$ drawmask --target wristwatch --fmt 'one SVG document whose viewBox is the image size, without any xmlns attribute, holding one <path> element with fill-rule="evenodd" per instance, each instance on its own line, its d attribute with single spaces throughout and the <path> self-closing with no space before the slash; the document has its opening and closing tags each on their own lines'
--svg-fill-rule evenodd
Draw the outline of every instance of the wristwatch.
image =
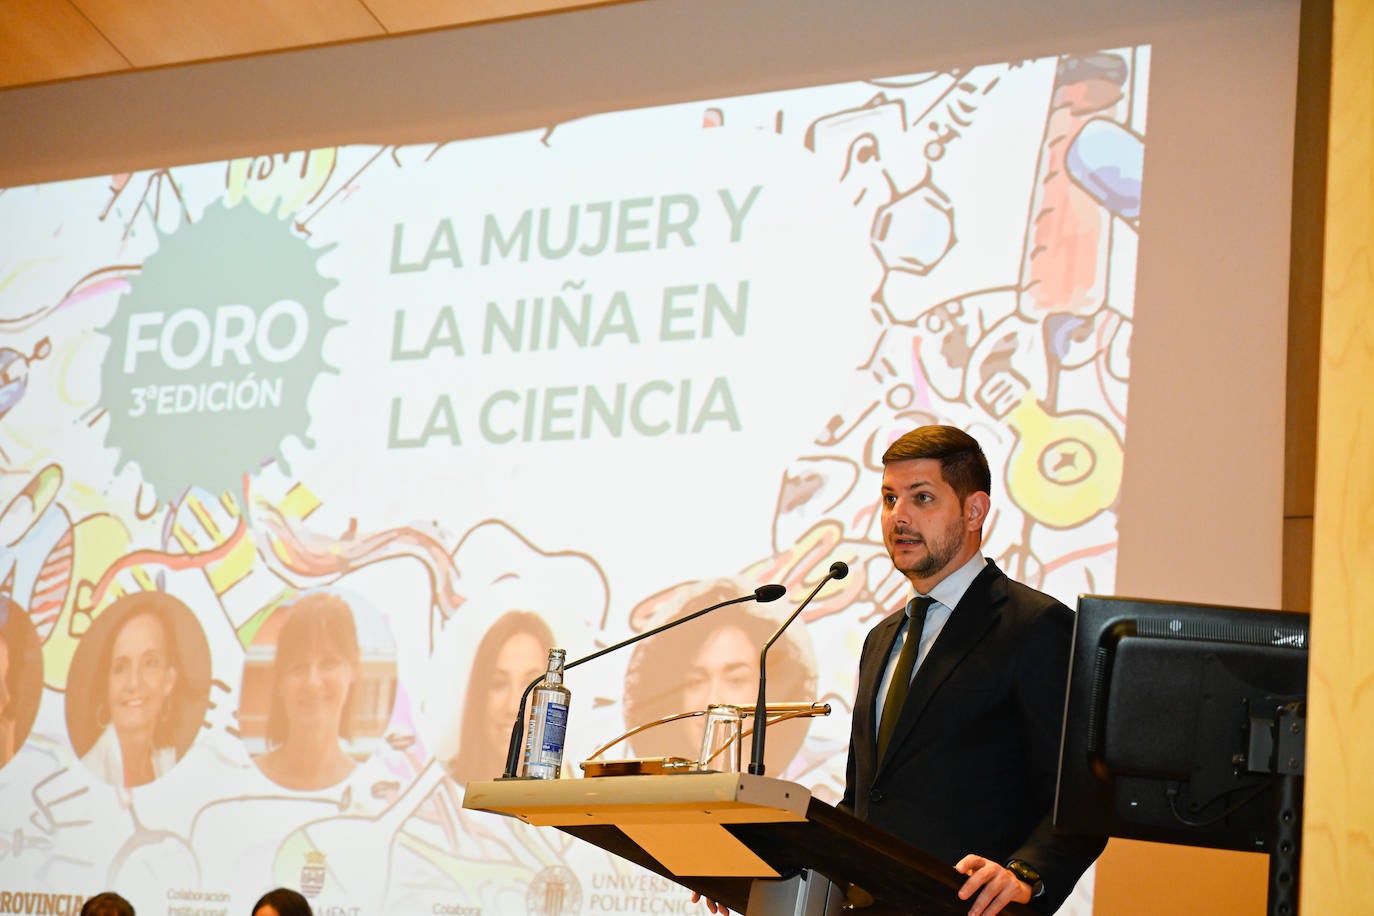
<svg viewBox="0 0 1374 916">
<path fill-rule="evenodd" d="M 1032 866 L 1020 859 L 1013 859 L 1007 862 L 1006 868 L 1019 880 L 1031 887 L 1031 899 L 1037 898 L 1044 892 L 1044 883 L 1038 871 Z"/>
</svg>

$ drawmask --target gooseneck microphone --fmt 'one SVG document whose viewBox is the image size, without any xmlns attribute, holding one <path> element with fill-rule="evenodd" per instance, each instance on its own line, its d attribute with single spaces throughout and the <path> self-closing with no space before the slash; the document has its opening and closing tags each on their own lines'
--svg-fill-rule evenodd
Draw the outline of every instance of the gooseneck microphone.
<svg viewBox="0 0 1374 916">
<path fill-rule="evenodd" d="M 717 603 L 634 636 L 565 664 L 565 671 L 697 618 L 705 614 L 723 607 L 748 601 L 768 602 L 775 601 L 786 593 L 785 586 L 778 584 L 766 584 L 755 589 L 753 593 Z M 524 689 L 512 730 L 504 772 L 500 778 L 504 779 L 515 778 L 524 729 L 528 697 L 545 676 L 542 672 Z"/>
<path fill-rule="evenodd" d="M 751 755 L 748 772 L 754 775 L 764 775 L 764 754 L 767 710 L 766 697 L 766 656 L 769 649 L 828 581 L 846 578 L 849 570 L 848 565 L 840 560 L 831 564 L 827 574 L 774 632 L 762 647 L 759 658 L 759 682 L 757 699 L 754 714 Z"/>
</svg>

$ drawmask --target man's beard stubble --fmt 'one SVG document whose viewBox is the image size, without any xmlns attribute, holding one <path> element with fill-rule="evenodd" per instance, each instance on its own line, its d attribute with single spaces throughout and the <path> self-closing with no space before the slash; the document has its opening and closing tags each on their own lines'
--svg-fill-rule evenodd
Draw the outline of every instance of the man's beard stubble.
<svg viewBox="0 0 1374 916">
<path fill-rule="evenodd" d="M 956 557 L 963 545 L 964 532 L 962 519 L 956 519 L 947 526 L 941 537 L 933 541 L 926 537 L 927 554 L 925 558 L 919 561 L 909 572 L 923 579 L 929 578 L 940 572 Z"/>
</svg>

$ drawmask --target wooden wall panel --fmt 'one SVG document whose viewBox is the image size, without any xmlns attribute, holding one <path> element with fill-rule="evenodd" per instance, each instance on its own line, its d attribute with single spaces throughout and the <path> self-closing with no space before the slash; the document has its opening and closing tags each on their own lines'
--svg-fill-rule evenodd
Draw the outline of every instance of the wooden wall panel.
<svg viewBox="0 0 1374 916">
<path fill-rule="evenodd" d="M 1300 911 L 1306 914 L 1374 913 L 1374 792 L 1370 792 L 1370 773 L 1374 771 L 1374 548 L 1374 272 L 1374 36 L 1374 5 L 1364 0 L 1334 0 L 1332 74 L 1316 485 L 1312 605 L 1313 617 Z"/>
<path fill-rule="evenodd" d="M 1117 839 L 1112 839 L 1096 866 L 1097 877 L 1094 910 L 1095 916 L 1152 916 L 1203 913 L 1213 916 L 1261 916 L 1265 913 L 1268 859 L 1259 854 Z"/>
</svg>

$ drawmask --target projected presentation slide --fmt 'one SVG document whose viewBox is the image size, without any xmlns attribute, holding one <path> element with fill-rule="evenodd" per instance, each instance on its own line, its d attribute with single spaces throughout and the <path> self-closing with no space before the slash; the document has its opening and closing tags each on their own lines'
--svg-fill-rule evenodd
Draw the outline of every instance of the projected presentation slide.
<svg viewBox="0 0 1374 916">
<path fill-rule="evenodd" d="M 71 914 L 92 894 L 116 888 L 144 914 L 243 914 L 271 886 L 301 888 L 319 915 L 701 913 L 685 889 L 556 831 L 462 808 L 466 785 L 500 776 L 520 694 L 558 646 L 573 660 L 705 606 L 778 582 L 789 590 L 778 602 L 738 604 L 574 669 L 564 779 L 600 745 L 661 716 L 756 698 L 759 646 L 838 559 L 852 571 L 824 588 L 769 655 L 769 702 L 828 702 L 831 715 L 785 722 L 769 732 L 765 770 L 834 803 L 841 796 L 857 660 L 864 633 L 911 594 L 884 551 L 879 522 L 880 455 L 891 439 L 924 422 L 969 429 L 989 451 L 995 490 L 983 550 L 1008 573 L 1064 600 L 1113 590 L 1127 408 L 1150 52 L 1137 45 L 598 115 L 529 132 L 423 145 L 327 147 L 2 190 L 0 200 L 0 778 L 0 912 Z M 697 756 L 702 719 L 694 717 L 621 740 L 603 757 Z"/>
</svg>

